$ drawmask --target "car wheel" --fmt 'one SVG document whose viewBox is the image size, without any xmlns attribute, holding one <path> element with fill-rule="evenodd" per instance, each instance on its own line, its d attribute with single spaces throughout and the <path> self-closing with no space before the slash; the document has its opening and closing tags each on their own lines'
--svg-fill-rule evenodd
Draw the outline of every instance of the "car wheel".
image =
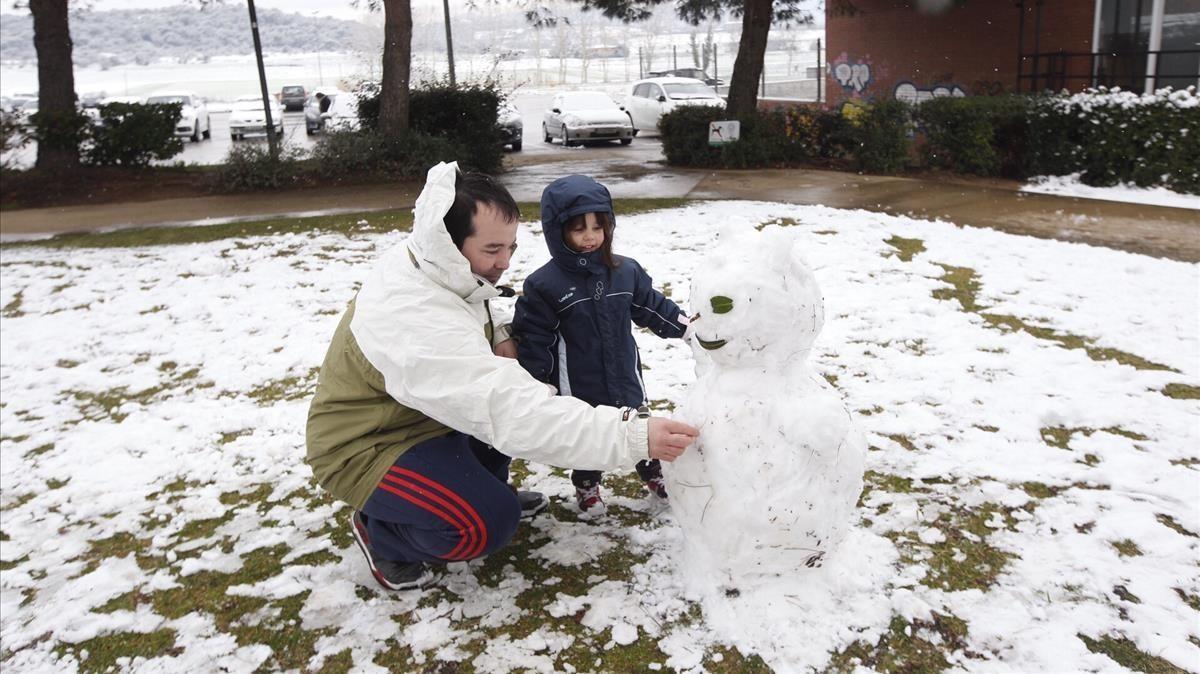
<svg viewBox="0 0 1200 674">
<path fill-rule="evenodd" d="M 200 142 L 202 135 L 198 125 L 198 119 L 196 119 L 193 128 L 193 133 L 190 140 L 194 143 Z"/>
<path fill-rule="evenodd" d="M 632 136 L 636 137 L 638 134 L 638 130 L 634 124 L 631 114 L 626 113 L 628 118 L 629 116 L 630 125 L 632 128 Z"/>
<path fill-rule="evenodd" d="M 552 143 L 552 138 L 549 133 L 545 124 L 543 123 L 542 127 L 543 137 L 543 141 L 546 143 Z"/>
<path fill-rule="evenodd" d="M 561 133 L 560 137 L 563 147 L 573 147 L 576 143 L 569 140 L 569 136 L 567 128 L 564 123 L 561 128 Z"/>
<path fill-rule="evenodd" d="M 522 141 L 518 141 L 511 144 L 511 147 L 514 152 L 520 152 L 522 149 Z"/>
<path fill-rule="evenodd" d="M 630 145 L 632 141 L 632 138 L 622 138 L 618 140 L 620 140 L 620 144 L 623 145 Z"/>
<path fill-rule="evenodd" d="M 306 135 L 311 136 L 315 134 L 315 129 L 306 125 Z"/>
<path fill-rule="evenodd" d="M 211 124 L 211 117 L 206 118 L 206 125 L 205 129 L 202 134 L 203 139 L 211 139 L 211 131 L 212 133 Z"/>
</svg>

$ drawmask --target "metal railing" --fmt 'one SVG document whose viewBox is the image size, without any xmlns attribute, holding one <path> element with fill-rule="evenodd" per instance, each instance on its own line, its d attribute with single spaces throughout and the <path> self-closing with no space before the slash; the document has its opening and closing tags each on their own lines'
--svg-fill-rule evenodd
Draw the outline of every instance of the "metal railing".
<svg viewBox="0 0 1200 674">
<path fill-rule="evenodd" d="M 1195 66 L 1200 58 L 1200 49 L 1152 50 L 1097 52 L 1046 52 L 1021 54 L 1017 77 L 1017 91 L 1034 93 L 1045 90 L 1078 89 L 1080 85 L 1094 87 L 1100 86 L 1121 88 L 1134 91 L 1154 90 L 1165 85 L 1184 86 L 1200 84 L 1200 74 Z M 1172 65 L 1170 57 L 1178 55 L 1197 57 L 1189 60 L 1190 69 L 1186 71 Z"/>
</svg>

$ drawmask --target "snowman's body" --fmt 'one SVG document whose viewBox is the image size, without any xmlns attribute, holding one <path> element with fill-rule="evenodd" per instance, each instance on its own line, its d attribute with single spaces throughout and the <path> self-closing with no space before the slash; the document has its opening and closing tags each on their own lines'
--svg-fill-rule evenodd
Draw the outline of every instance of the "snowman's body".
<svg viewBox="0 0 1200 674">
<path fill-rule="evenodd" d="M 672 507 L 684 531 L 690 553 L 697 565 L 721 573 L 730 584 L 753 576 L 785 574 L 821 565 L 848 531 L 861 489 L 866 444 L 836 392 L 808 363 L 808 355 L 823 323 L 823 303 L 816 281 L 786 232 L 771 228 L 759 234 L 722 238 L 717 252 L 708 259 L 692 282 L 691 303 L 700 315 L 694 325 L 697 340 L 698 378 L 680 412 L 680 418 L 701 428 L 700 440 L 666 470 Z"/>
</svg>

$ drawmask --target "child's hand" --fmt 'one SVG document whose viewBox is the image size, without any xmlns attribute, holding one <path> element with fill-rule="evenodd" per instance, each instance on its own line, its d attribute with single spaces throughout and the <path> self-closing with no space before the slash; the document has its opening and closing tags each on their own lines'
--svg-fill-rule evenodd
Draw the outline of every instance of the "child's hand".
<svg viewBox="0 0 1200 674">
<path fill-rule="evenodd" d="M 495 355 L 507 358 L 516 359 L 517 357 L 517 347 L 515 341 L 512 339 L 508 339 L 496 345 L 493 350 Z"/>
<path fill-rule="evenodd" d="M 699 435 L 699 431 L 688 424 L 670 419 L 659 417 L 651 417 L 648 421 L 648 433 L 649 455 L 650 459 L 657 459 L 667 461 L 673 461 L 685 452 L 687 447 L 691 445 Z"/>
</svg>

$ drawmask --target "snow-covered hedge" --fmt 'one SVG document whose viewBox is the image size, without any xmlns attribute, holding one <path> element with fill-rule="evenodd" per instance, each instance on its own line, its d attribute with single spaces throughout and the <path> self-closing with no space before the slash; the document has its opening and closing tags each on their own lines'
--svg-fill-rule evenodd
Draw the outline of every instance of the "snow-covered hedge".
<svg viewBox="0 0 1200 674">
<path fill-rule="evenodd" d="M 1075 94 L 983 97 L 945 97 L 908 107 L 908 114 L 896 114 L 894 100 L 870 105 L 849 105 L 838 111 L 822 111 L 807 107 L 757 112 L 752 119 L 742 119 L 742 141 L 716 148 L 707 146 L 707 122 L 726 117 L 721 110 L 680 108 L 664 116 L 660 125 L 666 157 L 671 164 L 732 168 L 797 165 L 842 158 L 855 168 L 876 173 L 896 173 L 910 166 L 938 167 L 958 172 L 1021 179 L 1037 175 L 1078 175 L 1086 185 L 1107 186 L 1126 183 L 1144 187 L 1157 186 L 1200 195 L 1200 100 L 1194 87 L 1183 90 L 1164 89 L 1153 94 L 1139 95 L 1117 89 L 1097 89 Z"/>
<path fill-rule="evenodd" d="M 1028 175 L 1063 175 L 1079 173 L 1082 183 L 1094 186 L 1108 186 L 1130 182 L 1142 187 L 1164 186 L 1180 192 L 1200 194 L 1200 100 L 1194 86 L 1184 90 L 1162 89 L 1152 94 L 1141 95 L 1117 89 L 1097 89 L 1071 95 L 1032 97 L 1028 115 L 1029 155 L 1026 163 Z"/>
</svg>

